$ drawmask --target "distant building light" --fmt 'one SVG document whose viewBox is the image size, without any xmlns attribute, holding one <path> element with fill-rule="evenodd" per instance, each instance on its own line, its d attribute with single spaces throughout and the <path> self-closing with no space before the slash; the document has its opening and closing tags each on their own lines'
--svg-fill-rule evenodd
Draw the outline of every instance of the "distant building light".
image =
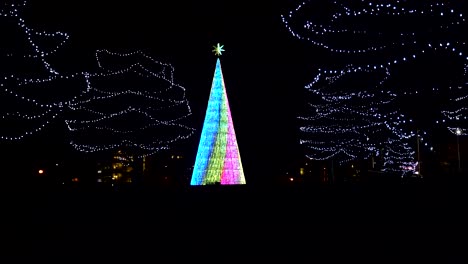
<svg viewBox="0 0 468 264">
<path fill-rule="evenodd" d="M 291 178 L 288 179 L 291 181 L 293 181 L 295 179 L 291 177 Z"/>
<path fill-rule="evenodd" d="M 102 173 L 102 170 L 98 170 L 97 173 L 100 174 Z"/>
<path fill-rule="evenodd" d="M 40 169 L 38 171 L 39 174 L 43 174 L 44 172 L 44 170 Z"/>
<path fill-rule="evenodd" d="M 102 179 L 97 179 L 97 182 L 101 183 L 102 181 Z"/>
<path fill-rule="evenodd" d="M 72 182 L 79 182 L 79 178 L 75 177 L 76 178 L 72 178 Z"/>
</svg>

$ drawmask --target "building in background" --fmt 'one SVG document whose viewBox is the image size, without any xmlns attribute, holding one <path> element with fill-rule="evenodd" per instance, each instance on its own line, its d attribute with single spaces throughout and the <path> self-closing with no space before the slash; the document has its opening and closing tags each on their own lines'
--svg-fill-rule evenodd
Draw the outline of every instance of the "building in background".
<svg viewBox="0 0 468 264">
<path fill-rule="evenodd" d="M 141 161 L 123 150 L 117 150 L 112 156 L 112 157 L 106 160 L 103 160 L 97 163 L 97 172 L 96 170 L 97 178 L 96 176 L 98 184 L 119 185 L 126 185 L 130 184 L 138 179 L 138 172 L 143 165 Z"/>
</svg>

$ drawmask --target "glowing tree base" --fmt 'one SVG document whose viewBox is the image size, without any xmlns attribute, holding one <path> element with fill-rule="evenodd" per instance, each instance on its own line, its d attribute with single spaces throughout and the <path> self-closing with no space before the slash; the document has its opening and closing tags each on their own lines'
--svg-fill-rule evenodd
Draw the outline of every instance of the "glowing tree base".
<svg viewBox="0 0 468 264">
<path fill-rule="evenodd" d="M 206 185 L 219 184 L 223 185 L 246 184 L 237 142 L 226 92 L 219 57 L 217 62 L 204 123 L 193 172 L 190 185 Z"/>
</svg>

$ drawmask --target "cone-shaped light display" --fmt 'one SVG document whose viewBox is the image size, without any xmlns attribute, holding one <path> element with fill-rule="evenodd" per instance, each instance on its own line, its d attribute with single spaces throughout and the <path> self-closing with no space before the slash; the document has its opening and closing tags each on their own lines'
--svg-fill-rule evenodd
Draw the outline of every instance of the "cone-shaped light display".
<svg viewBox="0 0 468 264">
<path fill-rule="evenodd" d="M 216 63 L 216 67 L 213 80 L 202 132 L 190 185 L 202 185 L 219 184 L 223 185 L 242 184 L 246 183 L 240 156 L 232 119 L 221 68 L 220 59 L 218 58 Z M 218 43 L 218 52 L 222 51 Z"/>
</svg>

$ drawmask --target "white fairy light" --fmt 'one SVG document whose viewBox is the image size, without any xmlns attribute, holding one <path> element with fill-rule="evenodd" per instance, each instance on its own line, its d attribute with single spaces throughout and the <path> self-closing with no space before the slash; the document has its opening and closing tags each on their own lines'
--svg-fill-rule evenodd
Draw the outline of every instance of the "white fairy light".
<svg viewBox="0 0 468 264">
<path fill-rule="evenodd" d="M 65 121 L 74 138 L 72 144 L 77 150 L 87 152 L 97 152 L 116 149 L 122 147 L 131 148 L 141 156 L 146 156 L 167 148 L 181 139 L 186 139 L 194 134 L 194 129 L 182 123 L 191 115 L 191 109 L 185 96 L 185 88 L 175 83 L 174 78 L 174 68 L 169 64 L 157 61 L 141 51 L 126 53 L 114 53 L 107 50 L 98 50 L 95 57 L 102 72 L 86 74 L 87 89 L 80 96 L 67 103 L 69 116 L 78 116 L 78 118 L 70 118 Z M 105 66 L 103 62 L 104 55 L 111 59 L 138 61 L 119 68 L 109 63 Z M 118 126 L 114 123 L 128 122 L 135 115 L 145 120 L 137 126 L 130 125 Z M 105 102 L 120 99 L 125 105 L 112 103 L 112 108 L 103 109 L 100 105 Z M 95 144 L 88 144 L 90 140 L 99 142 Z M 117 84 L 122 80 L 127 83 L 123 85 Z"/>
<path fill-rule="evenodd" d="M 161 62 L 140 51 L 125 53 L 114 53 L 107 50 L 97 50 L 96 61 L 99 67 L 99 72 L 60 73 L 48 63 L 47 57 L 55 53 L 68 39 L 68 34 L 60 32 L 50 33 L 36 31 L 27 26 L 19 11 L 27 1 L 17 4 L 0 4 L 0 18 L 15 22 L 31 52 L 29 53 L 8 51 L 0 55 L 8 58 L 12 61 L 23 60 L 41 65 L 41 69 L 31 73 L 27 72 L 0 73 L 0 97 L 7 102 L 0 113 L 2 127 L 22 122 L 20 128 L 1 135 L 0 140 L 7 141 L 21 140 L 42 130 L 54 121 L 59 122 L 63 119 L 70 134 L 71 144 L 76 150 L 89 153 L 123 148 L 130 148 L 136 156 L 143 157 L 171 147 L 174 143 L 189 137 L 194 133 L 194 129 L 183 123 L 192 113 L 185 94 L 185 88 L 177 84 L 174 79 L 174 67 L 170 64 Z M 47 37 L 60 38 L 61 40 L 56 46 L 46 50 L 35 43 L 38 37 Z M 105 63 L 105 59 L 118 59 L 126 66 L 118 67 L 111 62 Z M 46 91 L 55 91 L 60 90 L 63 95 Z M 132 119 L 140 121 L 136 127 Z M 101 107 L 108 103 L 111 107 Z M 113 103 L 116 99 L 120 103 Z"/>
<path fill-rule="evenodd" d="M 402 115 L 395 101 L 404 96 L 417 96 L 428 91 L 418 88 L 411 90 L 394 89 L 387 84 L 397 66 L 407 64 L 429 54 L 441 54 L 462 62 L 464 73 L 458 94 L 452 93 L 451 103 L 441 113 L 444 118 L 436 123 L 444 123 L 448 120 L 457 121 L 458 128 L 463 119 L 466 129 L 468 112 L 466 107 L 468 95 L 466 89 L 466 77 L 468 66 L 468 57 L 466 57 L 466 43 L 458 37 L 457 32 L 464 32 L 461 28 L 466 22 L 462 14 L 443 2 L 439 3 L 396 1 L 388 1 L 387 4 L 364 1 L 353 3 L 342 1 L 303 1 L 297 8 L 282 16 L 283 23 L 294 37 L 335 53 L 349 55 L 349 62 L 354 58 L 359 58 L 359 64 L 351 63 L 341 69 L 319 69 L 312 82 L 304 87 L 315 95 L 314 103 L 309 105 L 312 110 L 309 116 L 298 117 L 307 124 L 300 128 L 304 137 L 301 143 L 310 150 L 309 157 L 316 159 L 327 159 L 334 157 L 343 163 L 356 158 L 365 158 L 381 147 L 387 148 L 382 153 L 384 168 L 408 173 L 408 168 L 415 168 L 413 144 L 417 135 L 408 125 L 413 121 Z M 361 19 L 373 19 L 384 16 L 388 22 L 403 19 L 418 20 L 431 17 L 426 30 L 416 29 L 408 27 L 400 32 L 387 32 L 385 28 L 370 24 L 352 23 Z M 373 86 L 365 85 L 345 84 L 350 80 L 355 82 L 358 78 L 362 78 L 363 74 L 376 75 L 379 79 Z M 367 64 L 363 61 L 370 58 L 372 62 Z M 425 141 L 428 150 L 433 148 Z M 379 64 L 375 58 L 383 58 Z M 310 138 L 320 139 L 311 142 Z M 440 88 L 430 91 L 439 92 Z M 344 155 L 346 149 L 350 155 Z M 322 102 L 317 102 L 318 97 Z M 362 140 L 369 137 L 368 141 Z"/>
<path fill-rule="evenodd" d="M 39 79 L 49 80 L 54 77 L 63 77 L 48 63 L 47 58 L 54 53 L 67 41 L 68 37 L 67 33 L 55 32 L 37 31 L 28 26 L 25 21 L 21 16 L 21 9 L 26 5 L 26 1 L 14 3 L 6 3 L 0 4 L 0 25 L 4 22 L 9 26 L 13 25 L 19 34 L 12 36 L 2 36 L 2 42 L 9 42 L 13 41 L 13 48 L 20 47 L 24 49 L 17 48 L 19 52 L 12 51 L 11 49 L 0 50 L 0 63 L 18 63 L 19 67 L 4 67 L 5 70 L 18 69 L 14 72 L 0 72 L 0 97 L 4 106 L 0 115 L 1 127 L 8 129 L 0 135 L 0 140 L 7 141 L 21 140 L 42 130 L 53 122 L 62 114 L 63 108 L 63 102 L 55 101 L 53 97 L 45 99 L 45 96 L 36 97 L 31 94 L 40 94 L 43 87 L 27 87 L 22 84 L 27 83 L 33 83 Z M 56 46 L 47 49 L 37 44 L 39 38 L 52 38 L 60 40 Z M 32 73 L 27 71 L 29 65 L 38 65 L 37 72 Z M 22 41 L 25 43 L 18 43 Z"/>
</svg>

